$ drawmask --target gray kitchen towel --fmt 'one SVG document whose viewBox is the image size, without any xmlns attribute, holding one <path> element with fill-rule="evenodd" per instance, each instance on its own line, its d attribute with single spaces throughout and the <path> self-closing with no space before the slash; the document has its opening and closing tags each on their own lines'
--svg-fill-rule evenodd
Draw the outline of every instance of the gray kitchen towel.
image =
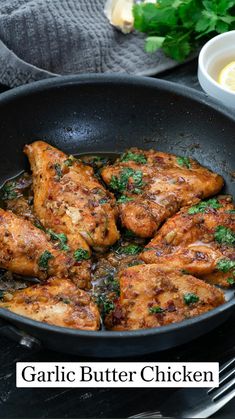
<svg viewBox="0 0 235 419">
<path fill-rule="evenodd" d="M 0 83 L 13 87 L 33 81 L 49 77 L 62 75 L 88 73 L 105 73 L 110 72 L 127 73 L 137 75 L 152 75 L 176 66 L 176 62 L 166 57 L 160 51 L 151 55 L 144 52 L 144 35 L 135 33 L 125 35 L 111 26 L 104 14 L 103 8 L 106 0 L 0 0 Z"/>
</svg>

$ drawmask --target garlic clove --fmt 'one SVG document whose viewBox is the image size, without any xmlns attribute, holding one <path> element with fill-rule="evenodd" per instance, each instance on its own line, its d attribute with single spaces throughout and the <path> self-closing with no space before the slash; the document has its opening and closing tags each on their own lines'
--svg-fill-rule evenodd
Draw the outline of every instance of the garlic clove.
<svg viewBox="0 0 235 419">
<path fill-rule="evenodd" d="M 134 4 L 134 0 L 107 0 L 104 11 L 111 24 L 122 31 L 122 32 L 126 34 L 131 32 L 133 29 L 134 22 L 134 18 L 132 10 Z"/>
</svg>

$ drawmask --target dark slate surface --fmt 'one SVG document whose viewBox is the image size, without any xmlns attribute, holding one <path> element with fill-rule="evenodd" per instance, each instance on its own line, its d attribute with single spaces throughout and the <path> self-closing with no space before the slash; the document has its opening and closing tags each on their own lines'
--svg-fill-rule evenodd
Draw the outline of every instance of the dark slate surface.
<svg viewBox="0 0 235 419">
<path fill-rule="evenodd" d="M 43 362 L 50 361 L 54 362 L 73 361 L 89 361 L 84 358 L 60 354 L 46 350 L 38 352 L 31 352 L 0 336 L 0 418 L 7 418 L 109 418 L 124 418 L 133 414 L 148 410 L 160 410 L 161 402 L 165 401 L 174 390 L 170 389 L 98 389 L 15 389 L 15 362 L 20 361 Z M 212 332 L 190 343 L 172 350 L 157 354 L 131 359 L 131 361 L 214 361 L 224 360 L 235 355 L 235 312 L 226 323 Z M 197 79 L 197 63 L 193 61 L 174 70 L 163 74 L 159 77 L 195 88 L 200 89 Z M 234 417 L 235 399 L 214 416 L 223 419 Z"/>
</svg>

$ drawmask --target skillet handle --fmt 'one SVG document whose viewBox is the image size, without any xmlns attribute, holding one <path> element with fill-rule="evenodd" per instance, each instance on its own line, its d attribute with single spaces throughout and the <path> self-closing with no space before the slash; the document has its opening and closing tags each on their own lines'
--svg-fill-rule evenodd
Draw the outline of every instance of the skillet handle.
<svg viewBox="0 0 235 419">
<path fill-rule="evenodd" d="M 38 351 L 41 347 L 41 343 L 38 339 L 33 337 L 29 335 L 23 331 L 12 325 L 0 318 L 0 334 L 10 339 L 15 341 L 25 348 L 32 350 L 33 349 Z"/>
</svg>

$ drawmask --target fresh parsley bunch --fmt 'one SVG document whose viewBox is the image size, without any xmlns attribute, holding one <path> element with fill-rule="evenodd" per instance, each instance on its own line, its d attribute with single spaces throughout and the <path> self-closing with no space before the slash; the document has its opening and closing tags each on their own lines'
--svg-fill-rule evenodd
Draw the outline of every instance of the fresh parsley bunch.
<svg viewBox="0 0 235 419">
<path fill-rule="evenodd" d="M 135 29 L 148 35 L 145 47 L 147 52 L 154 52 L 162 48 L 165 54 L 178 61 L 183 61 L 194 51 L 199 47 L 201 43 L 217 34 L 235 29 L 235 0 L 156 0 L 156 4 L 152 3 L 148 3 L 136 4 L 133 9 L 134 17 L 134 25 Z"/>
</svg>

